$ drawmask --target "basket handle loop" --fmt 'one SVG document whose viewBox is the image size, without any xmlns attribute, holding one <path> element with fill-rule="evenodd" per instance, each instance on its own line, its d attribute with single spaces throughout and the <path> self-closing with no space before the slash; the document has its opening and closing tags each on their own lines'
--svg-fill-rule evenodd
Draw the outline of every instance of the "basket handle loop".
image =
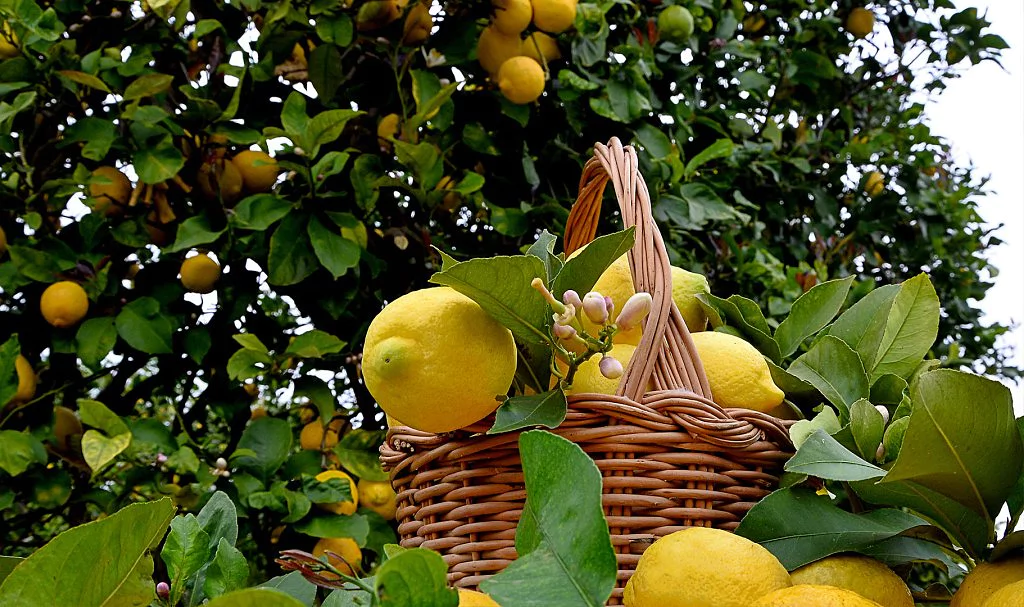
<svg viewBox="0 0 1024 607">
<path fill-rule="evenodd" d="M 596 143 L 594 156 L 586 163 L 580 183 L 579 194 L 567 221 L 564 241 L 566 254 L 570 254 L 593 240 L 596 234 L 604 190 L 607 183 L 611 182 L 621 211 L 624 227 L 635 227 L 635 245 L 627 254 L 636 291 L 651 293 L 653 300 L 652 310 L 644 322 L 642 338 L 618 387 L 617 394 L 638 401 L 647 390 L 650 382 L 655 390 L 683 388 L 709 399 L 712 395 L 700 360 L 689 332 L 672 298 L 671 268 L 663 239 L 653 217 L 649 190 L 639 170 L 638 156 L 632 146 L 623 146 L 618 138 L 612 138 L 607 145 Z M 619 308 L 626 302 L 615 302 Z"/>
</svg>

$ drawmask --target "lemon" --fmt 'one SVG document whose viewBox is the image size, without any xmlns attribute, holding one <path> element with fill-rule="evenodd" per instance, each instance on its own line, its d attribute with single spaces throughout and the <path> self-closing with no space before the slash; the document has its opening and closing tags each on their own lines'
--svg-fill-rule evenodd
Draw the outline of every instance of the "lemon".
<svg viewBox="0 0 1024 607">
<path fill-rule="evenodd" d="M 394 113 L 384 116 L 378 124 L 377 129 L 378 142 L 382 146 L 386 147 L 390 145 L 390 139 L 397 137 L 399 132 L 400 118 L 397 114 Z"/>
<path fill-rule="evenodd" d="M 904 581 L 885 565 L 877 560 L 866 556 L 865 555 L 833 555 L 799 568 L 791 573 L 793 584 L 803 584 L 833 586 L 852 591 L 885 607 L 914 607 L 914 601 L 910 591 Z"/>
<path fill-rule="evenodd" d="M 983 603 L 982 607 L 1024 607 L 1024 578 L 1020 581 L 1004 586 L 993 594 Z"/>
<path fill-rule="evenodd" d="M 493 0 L 494 14 L 493 26 L 502 33 L 509 36 L 517 36 L 525 30 L 529 25 L 533 16 L 533 7 L 530 0 Z"/>
<path fill-rule="evenodd" d="M 884 179 L 881 173 L 874 171 L 869 173 L 865 181 L 864 190 L 870 197 L 874 198 L 883 192 L 885 187 Z"/>
<path fill-rule="evenodd" d="M 15 366 L 18 382 L 16 393 L 12 398 L 10 402 L 17 404 L 25 403 L 30 400 L 35 396 L 37 384 L 37 377 L 30 362 L 23 356 L 19 354 L 15 360 Z"/>
<path fill-rule="evenodd" d="M 203 294 L 212 292 L 221 273 L 221 268 L 217 262 L 204 253 L 185 259 L 180 268 L 180 279 L 183 286 L 189 291 Z"/>
<path fill-rule="evenodd" d="M 67 451 L 72 447 L 71 438 L 82 435 L 84 430 L 81 422 L 73 411 L 63 406 L 57 406 L 54 410 L 54 423 L 53 432 L 57 449 L 61 451 Z"/>
<path fill-rule="evenodd" d="M 450 287 L 436 287 L 411 292 L 388 304 L 371 323 L 366 334 L 362 363 L 365 385 L 386 413 L 419 430 L 438 433 L 451 431 L 479 421 L 494 411 L 509 388 L 516 369 L 517 351 L 511 332 L 495 320 L 475 302 Z"/>
<path fill-rule="evenodd" d="M 386 481 L 371 481 L 364 479 L 360 479 L 357 485 L 361 505 L 379 514 L 386 520 L 394 520 L 396 513 L 396 494 L 390 483 Z"/>
<path fill-rule="evenodd" d="M 768 365 L 761 353 L 746 341 L 729 334 L 711 331 L 693 333 L 692 338 L 704 367 L 714 400 L 724 408 L 739 407 L 766 412 L 781 404 L 785 395 L 773 382 Z"/>
<path fill-rule="evenodd" d="M 845 28 L 856 38 L 860 39 L 864 38 L 874 30 L 875 18 L 872 12 L 862 7 L 857 7 L 850 11 L 846 21 Z"/>
<path fill-rule="evenodd" d="M 569 29 L 574 23 L 577 7 L 577 0 L 534 0 L 533 9 L 533 22 L 537 28 L 548 33 L 557 34 Z"/>
<path fill-rule="evenodd" d="M 696 297 L 699 293 L 710 294 L 710 288 L 706 277 L 700 274 L 694 273 L 672 265 L 671 269 L 673 296 L 674 303 L 679 310 L 688 329 L 691 333 L 703 331 L 707 325 L 707 316 Z"/>
<path fill-rule="evenodd" d="M 356 21 L 357 31 L 370 31 L 382 28 L 397 20 L 401 15 L 401 6 L 393 0 L 370 0 L 362 5 L 357 14 Z"/>
<path fill-rule="evenodd" d="M 475 591 L 459 588 L 458 590 L 459 600 L 458 607 L 502 607 L 487 595 L 483 593 Z"/>
<path fill-rule="evenodd" d="M 17 34 L 12 29 L 9 23 L 5 21 L 2 25 L 2 32 L 0 32 L 0 59 L 8 59 L 18 56 L 20 53 L 17 46 L 19 42 Z"/>
<path fill-rule="evenodd" d="M 522 42 L 522 51 L 523 55 L 531 58 L 540 63 L 554 61 L 560 59 L 562 56 L 559 48 L 556 39 L 542 32 L 533 32 Z"/>
<path fill-rule="evenodd" d="M 993 563 L 982 563 L 969 572 L 950 602 L 950 607 L 976 607 L 983 606 L 990 596 L 994 594 L 1003 587 L 1024 579 L 1024 555 L 1002 559 Z"/>
<path fill-rule="evenodd" d="M 342 419 L 337 419 L 330 422 L 326 430 L 326 439 L 323 424 L 318 420 L 314 420 L 304 425 L 300 433 L 300 445 L 303 450 L 330 450 L 337 445 L 339 432 L 342 425 Z"/>
<path fill-rule="evenodd" d="M 768 593 L 791 585 L 790 577 L 785 568 L 767 549 L 747 539 L 722 530 L 692 526 L 659 539 L 646 549 L 624 590 L 624 605 L 628 607 L 748 607 L 758 598 Z"/>
<path fill-rule="evenodd" d="M 657 22 L 659 37 L 673 42 L 682 43 L 689 39 L 694 30 L 694 20 L 692 15 L 689 10 L 682 6 L 676 5 L 671 5 L 662 10 L 658 16 Z"/>
<path fill-rule="evenodd" d="M 801 584 L 771 592 L 752 603 L 749 607 L 881 607 L 877 603 L 848 590 L 829 586 Z"/>
<path fill-rule="evenodd" d="M 202 194 L 211 202 L 220 201 L 227 205 L 232 205 L 240 199 L 243 188 L 243 181 L 242 174 L 233 162 L 223 159 L 213 161 L 202 164 L 196 176 L 196 181 Z"/>
<path fill-rule="evenodd" d="M 742 27 L 743 31 L 751 34 L 756 33 L 762 29 L 766 23 L 765 17 L 759 13 L 748 15 L 742 20 Z"/>
<path fill-rule="evenodd" d="M 89 300 L 84 290 L 79 284 L 69 281 L 61 281 L 51 285 L 45 289 L 40 299 L 40 309 L 43 316 L 48 323 L 57 328 L 67 328 L 78 324 L 87 313 L 89 306 Z"/>
<path fill-rule="evenodd" d="M 269 192 L 280 174 L 280 170 L 276 160 L 265 152 L 257 150 L 244 150 L 235 155 L 230 161 L 240 174 L 245 191 L 250 194 L 264 193 Z"/>
<path fill-rule="evenodd" d="M 94 209 L 108 217 L 116 217 L 124 214 L 126 206 L 131 198 L 132 185 L 127 176 L 117 169 L 110 166 L 102 166 L 92 172 L 92 176 L 106 182 L 104 183 L 93 182 L 89 184 L 88 189 L 89 196 L 95 200 Z"/>
<path fill-rule="evenodd" d="M 317 503 L 320 508 L 337 514 L 350 515 L 356 511 L 358 503 L 359 493 L 357 484 L 349 475 L 339 470 L 328 470 L 320 473 L 315 477 L 317 481 L 325 482 L 331 479 L 339 478 L 347 481 L 349 486 L 351 497 L 351 501 L 344 501 L 333 503 Z"/>
<path fill-rule="evenodd" d="M 355 569 L 360 567 L 362 556 L 361 550 L 355 540 L 345 537 L 336 538 L 322 538 L 315 545 L 312 551 L 313 555 L 318 558 L 326 556 L 329 563 L 344 574 L 353 575 Z M 328 551 L 339 556 L 328 555 Z"/>
<path fill-rule="evenodd" d="M 417 2 L 409 12 L 403 25 L 403 33 L 402 44 L 408 46 L 417 46 L 425 42 L 430 35 L 433 25 L 432 17 L 429 12 L 429 8 L 421 2 Z"/>
<path fill-rule="evenodd" d="M 496 75 L 501 67 L 507 60 L 520 55 L 522 43 L 518 35 L 511 36 L 504 34 L 493 26 L 483 28 L 477 43 L 477 57 L 480 64 L 489 74 Z"/>
<path fill-rule="evenodd" d="M 513 103 L 522 105 L 533 102 L 543 93 L 545 85 L 545 76 L 543 68 L 536 60 L 523 56 L 518 56 L 507 60 L 501 66 L 498 73 L 498 84 L 503 95 Z"/>
<path fill-rule="evenodd" d="M 579 366 L 573 380 L 573 384 L 566 394 L 597 393 L 611 395 L 615 394 L 621 378 L 615 379 L 608 379 L 601 374 L 599 366 L 601 355 L 595 355 Z M 614 344 L 609 354 L 620 362 L 625 370 L 636 348 L 633 344 Z M 567 367 L 559 360 L 558 365 L 564 372 Z"/>
</svg>

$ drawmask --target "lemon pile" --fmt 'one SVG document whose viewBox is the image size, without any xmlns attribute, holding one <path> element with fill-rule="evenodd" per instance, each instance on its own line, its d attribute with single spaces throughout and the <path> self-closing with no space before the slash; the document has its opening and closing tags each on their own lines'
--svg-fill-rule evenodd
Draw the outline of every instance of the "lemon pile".
<svg viewBox="0 0 1024 607">
<path fill-rule="evenodd" d="M 773 554 L 757 543 L 723 530 L 699 527 L 691 527 L 658 539 L 645 551 L 624 591 L 624 605 L 631 607 L 913 607 L 914 601 L 905 583 L 883 564 L 869 557 L 858 555 L 840 555 L 830 556 L 789 573 Z"/>
<path fill-rule="evenodd" d="M 1017 555 L 989 563 L 981 563 L 967 574 L 950 603 L 950 607 L 1021 607 L 1024 603 L 1024 555 Z"/>
</svg>

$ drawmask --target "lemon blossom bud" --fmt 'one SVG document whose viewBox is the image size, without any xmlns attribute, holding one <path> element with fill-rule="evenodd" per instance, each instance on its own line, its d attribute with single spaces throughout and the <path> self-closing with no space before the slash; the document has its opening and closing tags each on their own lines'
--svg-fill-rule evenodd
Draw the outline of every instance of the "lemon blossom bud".
<svg viewBox="0 0 1024 607">
<path fill-rule="evenodd" d="M 616 359 L 614 357 L 605 355 L 602 358 L 599 363 L 599 368 L 602 375 L 608 379 L 617 379 L 621 377 L 624 371 L 622 364 Z"/>
<path fill-rule="evenodd" d="M 885 454 L 885 446 L 880 444 L 877 449 L 875 454 L 876 458 L 876 461 L 883 461 Z"/>
<path fill-rule="evenodd" d="M 539 277 L 535 277 L 531 282 L 531 287 L 540 292 L 545 299 L 555 312 L 560 314 L 565 312 L 565 307 L 562 302 L 558 301 L 546 287 L 543 282 Z"/>
<path fill-rule="evenodd" d="M 604 297 L 600 293 L 594 292 L 590 292 L 585 295 L 583 299 L 583 310 L 587 317 L 594 323 L 598 325 L 603 325 L 608 319 L 608 313 Z"/>
<path fill-rule="evenodd" d="M 559 324 L 556 323 L 552 329 L 553 334 L 560 339 L 569 339 L 577 335 L 576 329 L 569 325 Z"/>
<path fill-rule="evenodd" d="M 578 310 L 583 308 L 583 304 L 577 292 L 573 290 L 568 290 L 563 293 L 563 299 L 564 303 L 572 305 Z"/>
<path fill-rule="evenodd" d="M 572 304 L 564 305 L 562 312 L 553 314 L 552 317 L 556 325 L 568 325 L 572 322 L 576 315 L 576 309 Z"/>
<path fill-rule="evenodd" d="M 652 307 L 653 299 L 649 293 L 643 292 L 638 292 L 629 298 L 623 306 L 615 322 L 615 323 L 620 330 L 627 331 L 639 326 L 640 322 L 648 315 Z"/>
<path fill-rule="evenodd" d="M 215 461 L 215 465 L 217 469 L 222 470 L 226 469 L 228 464 L 226 460 L 222 457 L 220 457 Z"/>
<path fill-rule="evenodd" d="M 606 307 L 609 317 L 611 316 L 614 310 L 614 302 L 610 296 L 605 296 L 604 299 Z"/>
<path fill-rule="evenodd" d="M 156 457 L 156 462 L 160 464 L 167 463 L 165 462 L 169 459 L 168 458 L 164 453 L 159 453 Z"/>
<path fill-rule="evenodd" d="M 156 586 L 156 594 L 162 599 L 167 599 L 170 593 L 170 589 L 169 585 L 165 582 L 159 582 Z"/>
<path fill-rule="evenodd" d="M 888 410 L 885 406 L 881 405 L 876 405 L 875 407 L 881 415 L 883 419 L 883 425 L 887 425 L 890 419 L 890 415 Z"/>
</svg>

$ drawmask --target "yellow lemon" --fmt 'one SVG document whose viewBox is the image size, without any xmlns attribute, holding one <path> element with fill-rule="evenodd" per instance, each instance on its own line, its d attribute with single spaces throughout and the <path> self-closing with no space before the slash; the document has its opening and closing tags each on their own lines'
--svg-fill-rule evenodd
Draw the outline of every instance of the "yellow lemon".
<svg viewBox="0 0 1024 607">
<path fill-rule="evenodd" d="M 402 44 L 408 46 L 416 46 L 421 44 L 429 38 L 434 24 L 427 5 L 417 2 L 409 12 L 403 25 L 403 33 Z"/>
<path fill-rule="evenodd" d="M 696 297 L 699 293 L 710 294 L 710 288 L 706 277 L 700 274 L 694 273 L 672 265 L 671 269 L 673 296 L 674 303 L 679 310 L 690 333 L 704 331 L 707 325 L 707 316 Z"/>
<path fill-rule="evenodd" d="M 874 30 L 875 18 L 872 12 L 862 7 L 857 7 L 850 11 L 846 21 L 845 28 L 856 38 L 860 39 L 864 38 Z"/>
<path fill-rule="evenodd" d="M 265 152 L 257 150 L 244 150 L 235 155 L 230 161 L 240 174 L 245 191 L 252 194 L 269 192 L 280 174 L 280 169 L 275 159 Z"/>
<path fill-rule="evenodd" d="M 122 216 L 131 197 L 132 185 L 127 176 L 113 166 L 102 166 L 92 172 L 93 177 L 98 178 L 96 182 L 90 183 L 88 189 L 89 196 L 94 199 L 94 209 L 108 217 Z"/>
<path fill-rule="evenodd" d="M 874 198 L 883 192 L 885 187 L 884 178 L 881 173 L 874 171 L 869 173 L 865 181 L 864 190 L 870 197 Z"/>
<path fill-rule="evenodd" d="M 493 26 L 502 33 L 509 36 L 517 36 L 529 26 L 533 15 L 533 9 L 531 0 L 493 0 L 494 15 Z"/>
<path fill-rule="evenodd" d="M 23 356 L 19 354 L 15 360 L 15 366 L 18 382 L 16 393 L 12 398 L 10 402 L 17 404 L 25 403 L 30 400 L 35 396 L 37 384 L 37 377 L 30 362 Z"/>
<path fill-rule="evenodd" d="M 459 600 L 458 607 L 502 607 L 487 595 L 483 593 L 475 591 L 459 588 L 458 590 Z"/>
<path fill-rule="evenodd" d="M 504 34 L 493 26 L 483 28 L 477 43 L 477 57 L 480 64 L 490 75 L 496 75 L 501 66 L 508 60 L 521 54 L 521 41 L 518 35 L 511 36 Z"/>
<path fill-rule="evenodd" d="M 49 286 L 43 293 L 40 300 L 40 309 L 43 316 L 48 323 L 57 328 L 67 328 L 78 324 L 87 313 L 89 305 L 89 300 L 83 288 L 77 283 L 70 281 L 60 281 Z"/>
<path fill-rule="evenodd" d="M 543 93 L 545 85 L 545 75 L 542 67 L 536 60 L 523 56 L 518 56 L 507 60 L 501 66 L 498 73 L 498 84 L 503 95 L 513 103 L 522 105 L 533 102 Z"/>
<path fill-rule="evenodd" d="M 386 147 L 390 145 L 390 139 L 397 137 L 399 133 L 400 121 L 398 114 L 392 113 L 383 117 L 378 124 L 377 129 L 378 142 L 382 146 Z"/>
<path fill-rule="evenodd" d="M 773 382 L 767 362 L 758 350 L 744 340 L 729 334 L 711 331 L 704 331 L 692 335 L 699 356 L 702 362 L 715 402 L 724 407 L 740 407 L 766 412 L 781 404 L 785 395 Z"/>
<path fill-rule="evenodd" d="M 360 479 L 357 486 L 361 505 L 378 513 L 386 520 L 391 520 L 395 518 L 397 505 L 396 500 L 397 496 L 390 483 L 386 481 L 371 481 L 364 479 Z"/>
<path fill-rule="evenodd" d="M 1024 580 L 1024 555 L 1002 559 L 993 563 L 982 563 L 969 572 L 950 602 L 950 607 L 976 607 L 983 606 L 990 597 L 1003 587 L 1019 581 Z"/>
<path fill-rule="evenodd" d="M 57 406 L 54 410 L 54 423 L 53 432 L 57 449 L 61 451 L 68 451 L 72 446 L 72 439 L 83 434 L 84 430 L 81 422 L 73 411 L 64 406 Z"/>
<path fill-rule="evenodd" d="M 609 379 L 601 374 L 599 366 L 601 355 L 595 355 L 579 366 L 573 380 L 573 384 L 566 394 L 597 393 L 611 395 L 615 394 L 621 378 Z M 637 347 L 631 344 L 614 344 L 609 354 L 620 362 L 625 370 Z M 567 366 L 559 360 L 558 365 L 564 372 Z"/>
<path fill-rule="evenodd" d="M 533 21 L 537 28 L 543 31 L 554 34 L 560 33 L 570 28 L 574 23 L 577 7 L 577 0 L 534 0 L 533 9 Z"/>
<path fill-rule="evenodd" d="M 757 14 L 747 15 L 742 22 L 742 27 L 743 31 L 751 34 L 756 33 L 762 29 L 766 23 L 765 17 L 760 13 L 755 13 Z"/>
<path fill-rule="evenodd" d="M 699 527 L 691 527 L 660 538 L 645 550 L 624 591 L 624 605 L 628 607 L 748 607 L 757 599 L 768 593 L 791 585 L 790 577 L 785 568 L 767 549 L 747 539 L 722 530 Z"/>
<path fill-rule="evenodd" d="M 852 591 L 885 607 L 914 607 L 914 601 L 909 589 L 902 579 L 884 564 L 877 560 L 866 556 L 865 555 L 833 555 L 796 569 L 791 575 L 794 584 L 802 584 L 832 586 Z"/>
<path fill-rule="evenodd" d="M 554 61 L 560 59 L 562 56 L 556 40 L 552 37 L 542 32 L 533 32 L 522 43 L 522 51 L 523 55 L 531 58 L 540 63 Z"/>
<path fill-rule="evenodd" d="M 243 180 L 241 172 L 235 164 L 223 158 L 215 161 L 202 164 L 196 176 L 196 180 L 200 191 L 209 202 L 221 201 L 226 205 L 232 205 L 240 199 L 243 191 Z"/>
<path fill-rule="evenodd" d="M 218 263 L 204 253 L 185 259 L 180 268 L 180 279 L 183 286 L 189 291 L 203 294 L 212 292 L 221 273 L 221 269 Z"/>
<path fill-rule="evenodd" d="M 339 438 L 339 434 L 342 424 L 342 419 L 337 419 L 330 422 L 326 430 L 326 438 L 324 427 L 320 420 L 314 420 L 304 425 L 300 433 L 300 445 L 303 450 L 330 450 L 337 445 Z"/>
<path fill-rule="evenodd" d="M 18 47 L 19 40 L 17 35 L 12 29 L 9 23 L 5 21 L 2 25 L 2 31 L 0 31 L 0 59 L 7 59 L 15 57 L 20 54 Z"/>
<path fill-rule="evenodd" d="M 985 601 L 982 607 L 1024 607 L 1024 580 L 1006 585 L 997 591 Z"/>
<path fill-rule="evenodd" d="M 761 597 L 750 605 L 750 607 L 881 607 L 877 603 L 848 590 L 827 586 L 801 584 L 777 590 Z"/>
<path fill-rule="evenodd" d="M 320 503 L 316 505 L 320 508 L 337 514 L 350 515 L 356 511 L 358 503 L 359 493 L 357 484 L 349 475 L 339 470 L 328 470 L 320 473 L 315 477 L 317 481 L 324 482 L 336 478 L 346 480 L 349 486 L 351 496 L 351 500 L 344 501 L 333 503 Z"/>
<path fill-rule="evenodd" d="M 419 430 L 438 433 L 449 432 L 479 421 L 494 411 L 510 387 L 516 369 L 517 351 L 511 332 L 495 320 L 475 302 L 450 287 L 436 287 L 411 292 L 389 303 L 370 324 L 365 339 L 362 364 L 365 385 L 386 413 Z"/>
<path fill-rule="evenodd" d="M 326 556 L 329 563 L 344 574 L 353 575 L 354 571 L 361 566 L 362 553 L 357 543 L 352 538 L 340 537 L 338 538 L 322 538 L 315 545 L 312 551 L 313 555 L 318 558 Z M 335 553 L 333 555 L 327 553 Z"/>
</svg>

